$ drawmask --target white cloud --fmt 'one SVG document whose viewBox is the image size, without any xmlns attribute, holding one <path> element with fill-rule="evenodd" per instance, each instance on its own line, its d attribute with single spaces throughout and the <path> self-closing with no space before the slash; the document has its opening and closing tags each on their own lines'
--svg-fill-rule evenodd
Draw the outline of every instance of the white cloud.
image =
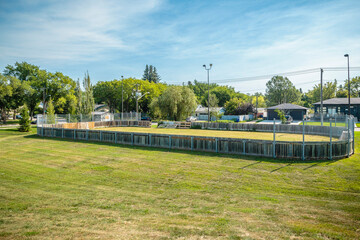
<svg viewBox="0 0 360 240">
<path fill-rule="evenodd" d="M 6 26 L 1 26 L 2 31 L 7 33 L 6 34 L 1 47 L 2 58 L 12 58 L 19 57 L 46 60 L 57 60 L 88 61 L 101 59 L 105 57 L 106 51 L 110 51 L 122 50 L 131 51 L 133 47 L 124 41 L 120 33 L 127 28 L 130 22 L 139 17 L 155 11 L 160 4 L 157 0 L 145 1 L 147 2 L 126 0 L 124 1 L 65 1 L 53 2 L 48 6 L 43 2 L 44 7 L 37 7 L 32 9 L 30 4 L 29 11 L 24 11 L 8 16 L 7 22 Z"/>
</svg>

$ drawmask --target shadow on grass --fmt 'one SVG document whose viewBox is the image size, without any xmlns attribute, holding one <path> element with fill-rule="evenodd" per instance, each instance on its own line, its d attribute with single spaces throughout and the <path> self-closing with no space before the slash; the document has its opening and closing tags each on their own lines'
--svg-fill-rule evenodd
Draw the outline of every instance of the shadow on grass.
<svg viewBox="0 0 360 240">
<path fill-rule="evenodd" d="M 242 155 L 232 154 L 228 154 L 208 152 L 198 151 L 193 151 L 177 149 L 172 149 L 156 147 L 141 146 L 122 144 L 118 144 L 107 142 L 90 141 L 82 140 L 75 140 L 67 138 L 61 138 L 43 137 L 39 136 L 35 132 L 35 134 L 23 136 L 25 138 L 40 139 L 46 139 L 56 141 L 74 142 L 83 143 L 88 143 L 105 146 L 118 146 L 123 148 L 134 149 L 138 149 L 150 151 L 155 152 L 164 152 L 183 153 L 190 154 L 196 156 L 222 157 L 237 159 L 247 160 L 252 161 L 258 161 L 258 163 L 253 163 L 247 166 L 243 167 L 244 168 L 249 167 L 253 165 L 258 164 L 262 162 L 281 163 L 301 164 L 304 163 L 319 163 L 330 162 L 328 161 L 334 162 L 334 160 L 325 160 L 327 159 L 321 160 L 298 160 L 282 158 L 272 158 L 257 156 Z M 284 167 L 278 168 L 280 169 Z"/>
<path fill-rule="evenodd" d="M 294 163 L 290 163 L 284 166 L 282 166 L 271 171 L 270 172 L 272 173 L 282 169 L 286 167 L 288 167 L 292 165 Z"/>
</svg>

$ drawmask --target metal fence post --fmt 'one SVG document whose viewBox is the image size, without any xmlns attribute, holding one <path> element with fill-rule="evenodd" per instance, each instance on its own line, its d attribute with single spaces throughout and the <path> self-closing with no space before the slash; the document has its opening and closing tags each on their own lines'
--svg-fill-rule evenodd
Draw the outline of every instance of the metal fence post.
<svg viewBox="0 0 360 240">
<path fill-rule="evenodd" d="M 117 144 L 117 136 L 118 132 L 115 132 L 115 144 Z"/>
<path fill-rule="evenodd" d="M 302 160 L 305 160 L 305 130 L 304 119 L 303 122 L 303 133 L 302 148 Z"/>
<path fill-rule="evenodd" d="M 354 133 L 355 129 L 355 119 L 356 118 L 352 117 L 352 150 L 354 154 L 355 152 L 355 146 L 354 148 L 355 142 L 355 137 Z"/>
<path fill-rule="evenodd" d="M 152 144 L 151 140 L 152 136 L 151 134 L 147 135 L 149 136 L 149 141 L 148 142 L 150 147 Z"/>
<path fill-rule="evenodd" d="M 76 138 L 76 129 L 74 129 L 74 141 Z"/>
<path fill-rule="evenodd" d="M 330 123 L 330 144 L 329 155 L 329 159 L 332 160 L 332 119 L 331 118 L 329 119 Z"/>
<path fill-rule="evenodd" d="M 171 135 L 169 135 L 169 149 L 171 149 Z"/>
<path fill-rule="evenodd" d="M 218 138 L 215 138 L 215 145 L 216 143 L 215 147 L 216 153 L 220 152 L 218 150 Z"/>
<path fill-rule="evenodd" d="M 191 151 L 193 151 L 194 147 L 194 138 L 195 137 L 191 136 Z"/>
<path fill-rule="evenodd" d="M 243 155 L 246 155 L 246 140 L 243 140 Z M 229 144 L 229 143 L 228 142 L 228 144 Z"/>
<path fill-rule="evenodd" d="M 276 152 L 275 154 L 276 148 L 276 138 L 275 123 L 275 117 L 273 120 L 273 158 L 276 158 Z"/>
<path fill-rule="evenodd" d="M 64 138 L 64 128 L 62 128 L 62 138 Z"/>
<path fill-rule="evenodd" d="M 102 131 L 100 131 L 100 143 L 102 140 Z"/>
<path fill-rule="evenodd" d="M 134 135 L 135 134 L 131 133 L 131 145 L 134 145 Z"/>
<path fill-rule="evenodd" d="M 347 133 L 348 139 L 347 139 L 348 141 L 348 150 L 347 157 L 351 156 L 350 155 L 350 117 L 348 114 L 347 119 L 347 128 L 348 132 L 347 130 L 348 135 Z"/>
</svg>

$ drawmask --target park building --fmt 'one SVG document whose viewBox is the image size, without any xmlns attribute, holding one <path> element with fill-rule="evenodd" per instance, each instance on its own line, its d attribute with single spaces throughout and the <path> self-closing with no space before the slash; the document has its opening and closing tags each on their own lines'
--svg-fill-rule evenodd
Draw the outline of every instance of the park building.
<svg viewBox="0 0 360 240">
<path fill-rule="evenodd" d="M 332 98 L 323 101 L 323 111 L 324 119 L 334 118 L 335 117 L 340 120 L 340 119 L 344 118 L 345 120 L 345 115 L 349 114 L 348 107 L 348 98 Z M 360 98 L 350 98 L 350 114 L 354 116 L 355 118 L 360 119 Z M 314 117 L 315 119 L 320 118 L 320 114 L 321 102 L 317 102 L 313 104 L 315 112 Z"/>
<path fill-rule="evenodd" d="M 267 114 L 268 120 L 273 120 L 274 118 L 278 120 L 279 120 L 279 117 L 277 112 L 276 111 L 276 110 L 280 110 L 282 111 L 287 115 L 291 116 L 293 120 L 300 121 L 302 121 L 307 114 L 308 108 L 301 106 L 289 103 L 285 103 L 278 105 L 267 108 Z"/>
</svg>

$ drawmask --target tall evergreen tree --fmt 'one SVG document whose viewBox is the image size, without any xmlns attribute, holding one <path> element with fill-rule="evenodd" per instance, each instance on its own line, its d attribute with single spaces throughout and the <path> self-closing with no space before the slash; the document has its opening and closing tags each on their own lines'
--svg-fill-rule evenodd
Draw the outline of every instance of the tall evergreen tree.
<svg viewBox="0 0 360 240">
<path fill-rule="evenodd" d="M 145 80 L 148 80 L 149 78 L 149 68 L 147 64 L 144 71 L 143 78 L 141 79 Z"/>
<path fill-rule="evenodd" d="M 53 103 L 52 98 L 50 97 L 47 108 L 47 123 L 50 124 L 54 124 L 55 122 L 55 111 Z"/>
<path fill-rule="evenodd" d="M 143 78 L 141 79 L 146 80 L 148 80 L 150 82 L 159 83 L 161 79 L 157 72 L 156 67 L 155 67 L 151 65 L 146 65 L 146 67 L 144 71 Z"/>
<path fill-rule="evenodd" d="M 80 80 L 78 78 L 77 83 L 76 89 L 75 91 L 75 95 L 77 100 L 76 109 L 76 114 L 81 114 L 82 112 L 82 103 L 83 99 L 82 92 L 80 84 Z"/>
<path fill-rule="evenodd" d="M 86 72 L 83 83 L 84 91 L 83 95 L 82 112 L 84 114 L 91 114 L 95 107 L 95 103 L 93 95 L 93 86 L 92 88 L 90 77 L 88 72 Z"/>
<path fill-rule="evenodd" d="M 26 105 L 25 104 L 21 111 L 21 115 L 20 124 L 19 131 L 22 132 L 29 132 L 31 129 L 30 123 L 30 119 L 28 111 L 29 111 Z"/>
</svg>

